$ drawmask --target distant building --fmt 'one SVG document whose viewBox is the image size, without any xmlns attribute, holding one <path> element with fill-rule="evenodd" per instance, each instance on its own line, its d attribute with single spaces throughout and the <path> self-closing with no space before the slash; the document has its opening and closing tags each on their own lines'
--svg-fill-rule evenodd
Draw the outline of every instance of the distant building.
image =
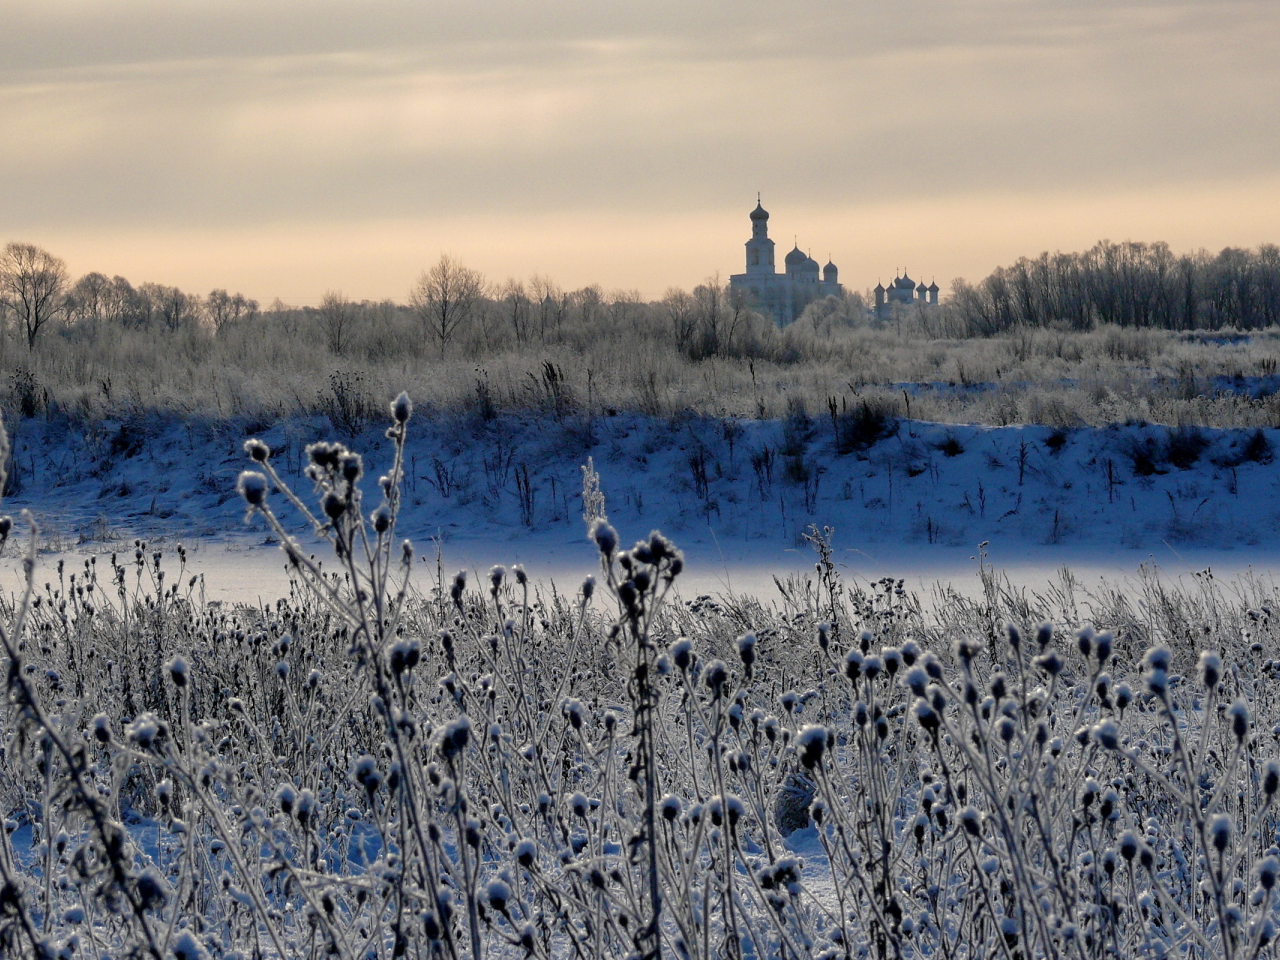
<svg viewBox="0 0 1280 960">
<path fill-rule="evenodd" d="M 752 236 L 746 243 L 746 272 L 730 276 L 730 288 L 748 292 L 762 312 L 773 317 L 778 325 L 785 326 L 795 321 L 809 303 L 827 296 L 842 296 L 843 288 L 838 281 L 838 269 L 831 261 L 821 268 L 815 260 L 796 246 L 784 258 L 785 271 L 779 274 L 775 269 L 775 244 L 768 236 L 769 215 L 758 201 L 757 207 L 751 212 Z"/>
<path fill-rule="evenodd" d="M 759 202 L 750 214 L 753 235 L 746 243 L 746 272 L 730 276 L 730 288 L 749 292 L 757 309 L 773 318 L 780 327 L 796 321 L 810 303 L 828 296 L 843 296 L 843 287 L 838 281 L 838 268 L 830 261 L 821 269 L 817 262 L 796 245 L 784 258 L 784 272 L 775 272 L 775 242 L 768 237 L 769 214 Z M 887 289 L 878 283 L 875 289 L 875 316 L 885 317 L 895 305 L 934 305 L 938 304 L 939 288 L 935 282 L 926 287 L 922 282 L 918 284 L 905 274 L 895 278 Z"/>
<path fill-rule="evenodd" d="M 895 278 L 887 289 L 879 282 L 874 290 L 875 300 L 875 311 L 878 316 L 884 316 L 894 304 L 908 305 L 912 304 L 925 305 L 938 305 L 939 288 L 935 281 L 926 287 L 922 281 L 917 285 L 904 271 L 903 276 Z"/>
</svg>

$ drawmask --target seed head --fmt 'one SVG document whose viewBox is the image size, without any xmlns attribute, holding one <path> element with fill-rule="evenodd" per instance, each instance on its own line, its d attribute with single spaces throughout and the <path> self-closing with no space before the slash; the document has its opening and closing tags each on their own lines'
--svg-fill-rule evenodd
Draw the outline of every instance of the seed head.
<svg viewBox="0 0 1280 960">
<path fill-rule="evenodd" d="M 1114 639 L 1112 633 L 1103 631 L 1095 636 L 1095 651 L 1098 662 L 1100 666 L 1105 665 L 1111 656 Z"/>
<path fill-rule="evenodd" d="M 924 697 L 925 695 L 928 683 L 928 676 L 924 669 L 918 665 L 910 668 L 905 675 L 903 682 L 912 693 L 918 697 Z"/>
<path fill-rule="evenodd" d="M 1021 634 L 1017 627 L 1011 623 L 1006 626 L 1006 636 L 1011 649 L 1016 654 L 1020 651 L 1022 639 Z"/>
<path fill-rule="evenodd" d="M 1053 625 L 1048 622 L 1044 622 L 1037 628 L 1036 639 L 1039 649 L 1043 652 L 1053 640 Z"/>
<path fill-rule="evenodd" d="M 268 489 L 267 479 L 263 474 L 253 471 L 243 471 L 239 476 L 237 483 L 237 490 L 250 508 L 261 506 L 265 501 Z"/>
<path fill-rule="evenodd" d="M 1060 655 L 1055 652 L 1051 651 L 1035 658 L 1035 664 L 1047 674 L 1052 677 L 1057 676 L 1063 668 L 1064 664 Z"/>
<path fill-rule="evenodd" d="M 940 724 L 939 715 L 923 696 L 917 700 L 915 708 L 917 719 L 923 729 L 931 733 L 937 730 Z"/>
<path fill-rule="evenodd" d="M 470 739 L 471 723 L 466 715 L 461 715 L 455 720 L 445 726 L 440 744 L 440 750 L 445 759 L 452 759 L 465 749 Z"/>
<path fill-rule="evenodd" d="M 1119 746 L 1119 730 L 1115 721 L 1108 718 L 1097 724 L 1092 731 L 1093 737 L 1105 750 L 1117 750 Z"/>
<path fill-rule="evenodd" d="M 851 681 L 856 682 L 861 675 L 863 664 L 863 655 L 858 649 L 854 648 L 848 651 L 844 659 L 845 667 L 845 675 Z"/>
<path fill-rule="evenodd" d="M 1220 854 L 1224 852 L 1231 840 L 1233 829 L 1232 819 L 1229 815 L 1221 813 L 1213 816 L 1209 824 L 1209 832 L 1212 845 Z"/>
<path fill-rule="evenodd" d="M 1139 841 L 1137 835 L 1131 830 L 1127 830 L 1120 836 L 1119 852 L 1126 862 L 1132 862 L 1138 852 L 1139 846 Z"/>
<path fill-rule="evenodd" d="M 1159 644 L 1148 649 L 1144 656 L 1144 665 L 1151 671 L 1159 670 L 1167 674 L 1171 661 L 1171 654 L 1168 648 Z"/>
<path fill-rule="evenodd" d="M 501 879 L 496 879 L 489 882 L 485 889 L 485 897 L 492 909 L 500 913 L 506 910 L 512 892 L 510 886 Z"/>
<path fill-rule="evenodd" d="M 604 518 L 596 518 L 592 523 L 589 536 L 596 544 L 602 556 L 607 560 L 611 560 L 616 555 L 619 539 L 616 531 Z"/>
<path fill-rule="evenodd" d="M 190 930 L 182 930 L 176 934 L 171 948 L 176 960 L 208 960 L 208 953 L 196 938 Z"/>
<path fill-rule="evenodd" d="M 391 402 L 390 409 L 394 421 L 399 424 L 405 424 L 410 418 L 413 411 L 413 405 L 406 391 L 401 393 Z"/>
<path fill-rule="evenodd" d="M 1248 732 L 1249 720 L 1248 706 L 1243 699 L 1236 699 L 1228 710 L 1228 715 L 1231 720 L 1233 733 L 1238 741 L 1242 742 Z"/>
<path fill-rule="evenodd" d="M 1269 891 L 1274 888 L 1280 875 L 1280 860 L 1274 855 L 1268 855 L 1261 860 L 1257 868 L 1259 883 L 1265 891 Z"/>
<path fill-rule="evenodd" d="M 1206 689 L 1212 692 L 1217 686 L 1221 678 L 1222 670 L 1222 661 L 1219 655 L 1210 651 L 1205 651 L 1200 654 L 1199 667 L 1202 681 Z"/>
<path fill-rule="evenodd" d="M 728 680 L 728 672 L 726 664 L 722 661 L 717 659 L 707 664 L 704 674 L 704 682 L 714 696 L 719 696 Z"/>
<path fill-rule="evenodd" d="M 818 725 L 808 725 L 801 729 L 797 742 L 800 752 L 801 762 L 806 769 L 812 769 L 820 762 L 827 744 L 827 731 L 825 727 Z"/>
</svg>

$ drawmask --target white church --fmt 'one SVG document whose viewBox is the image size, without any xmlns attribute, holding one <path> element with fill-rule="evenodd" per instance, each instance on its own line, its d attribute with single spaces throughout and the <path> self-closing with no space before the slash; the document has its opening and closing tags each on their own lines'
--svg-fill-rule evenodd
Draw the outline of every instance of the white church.
<svg viewBox="0 0 1280 960">
<path fill-rule="evenodd" d="M 843 287 L 838 281 L 838 268 L 830 261 L 823 267 L 796 245 L 784 258 L 785 272 L 777 273 L 775 266 L 775 242 L 768 237 L 769 214 L 758 199 L 757 207 L 750 213 L 752 236 L 746 243 L 746 272 L 730 276 L 730 288 L 748 292 L 761 312 L 772 317 L 780 327 L 793 323 L 810 303 L 828 296 L 843 296 Z M 935 284 L 927 288 L 922 282 L 918 287 L 906 276 L 895 279 L 888 291 L 879 284 L 876 289 L 876 314 L 884 314 L 892 303 L 937 304 L 939 288 Z"/>
</svg>

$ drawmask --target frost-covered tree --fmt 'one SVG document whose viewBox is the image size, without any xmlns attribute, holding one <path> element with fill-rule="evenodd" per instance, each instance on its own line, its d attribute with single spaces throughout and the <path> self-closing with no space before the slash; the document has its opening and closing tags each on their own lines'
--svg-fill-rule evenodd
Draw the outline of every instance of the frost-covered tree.
<svg viewBox="0 0 1280 960">
<path fill-rule="evenodd" d="M 486 284 L 482 274 L 463 265 L 447 254 L 442 254 L 436 264 L 422 273 L 410 292 L 410 304 L 422 327 L 426 338 L 436 343 L 440 357 L 444 358 L 448 346 L 460 329 L 470 322 L 485 294 Z"/>
<path fill-rule="evenodd" d="M 34 244 L 10 242 L 0 254 L 0 308 L 13 315 L 25 334 L 29 349 L 33 349 L 40 331 L 61 309 L 62 296 L 68 277 L 65 262 Z"/>
</svg>

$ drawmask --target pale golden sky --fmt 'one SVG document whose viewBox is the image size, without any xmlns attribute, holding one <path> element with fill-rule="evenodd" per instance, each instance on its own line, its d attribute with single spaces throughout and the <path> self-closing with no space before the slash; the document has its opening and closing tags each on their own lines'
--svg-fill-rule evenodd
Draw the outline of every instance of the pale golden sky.
<svg viewBox="0 0 1280 960">
<path fill-rule="evenodd" d="M 34 241 L 65 257 L 74 275 L 95 269 L 205 292 L 216 286 L 295 303 L 315 302 L 327 288 L 358 298 L 404 297 L 418 271 L 446 250 L 494 279 L 543 273 L 566 285 L 637 289 L 647 296 L 740 270 L 756 191 L 762 192 L 781 255 L 794 236 L 821 261 L 834 257 L 846 285 L 864 290 L 904 266 L 917 278 L 980 278 L 996 265 L 1046 249 L 1078 250 L 1102 238 L 1166 240 L 1177 249 L 1280 242 L 1280 1 L 864 0 L 579 2 L 387 0 L 0 0 L 0 240 Z"/>
</svg>

